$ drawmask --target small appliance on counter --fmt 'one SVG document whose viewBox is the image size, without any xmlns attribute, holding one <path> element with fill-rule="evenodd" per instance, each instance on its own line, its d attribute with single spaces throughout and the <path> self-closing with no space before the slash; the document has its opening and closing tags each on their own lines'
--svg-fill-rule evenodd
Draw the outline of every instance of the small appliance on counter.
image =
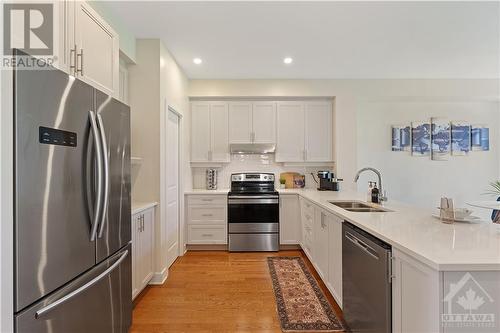
<svg viewBox="0 0 500 333">
<path fill-rule="evenodd" d="M 215 169 L 207 169 L 206 172 L 206 186 L 207 190 L 216 190 L 217 188 L 217 170 Z"/>
<path fill-rule="evenodd" d="M 314 180 L 319 186 L 316 190 L 323 191 L 339 191 L 340 189 L 340 183 L 344 179 L 336 178 L 334 173 L 329 171 L 318 171 L 317 175 L 318 179 L 317 181 L 313 173 L 311 173 L 312 176 Z"/>
</svg>

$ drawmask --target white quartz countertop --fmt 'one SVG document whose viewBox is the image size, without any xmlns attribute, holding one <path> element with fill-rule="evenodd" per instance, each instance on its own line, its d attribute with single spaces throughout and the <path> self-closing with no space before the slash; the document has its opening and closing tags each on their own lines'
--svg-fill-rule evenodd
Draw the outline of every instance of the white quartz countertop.
<svg viewBox="0 0 500 333">
<path fill-rule="evenodd" d="M 216 194 L 223 195 L 223 194 L 227 195 L 229 191 L 229 189 L 219 189 L 215 190 L 199 189 L 194 189 L 186 191 L 183 193 L 187 195 L 197 194 L 201 195 L 210 194 Z"/>
<path fill-rule="evenodd" d="M 489 221 L 484 221 L 473 223 L 462 223 L 446 224 L 431 216 L 435 211 L 418 208 L 391 200 L 384 204 L 384 208 L 391 210 L 391 212 L 350 212 L 328 202 L 337 200 L 342 201 L 353 200 L 366 201 L 366 194 L 347 191 L 336 192 L 328 191 L 318 191 L 314 189 L 279 189 L 280 194 L 297 194 L 311 201 L 320 207 L 346 220 L 379 238 L 401 251 L 437 270 L 445 271 L 490 270 L 500 270 L 500 225 L 494 224 Z M 225 194 L 229 191 L 222 189 L 217 191 L 201 190 L 186 191 L 186 194 Z"/>
<path fill-rule="evenodd" d="M 155 202 L 133 202 L 131 207 L 132 215 L 136 214 L 149 208 L 156 206 L 159 203 Z"/>
<path fill-rule="evenodd" d="M 355 192 L 339 192 L 293 189 L 279 191 L 283 194 L 290 193 L 296 193 L 309 200 L 326 210 L 346 220 L 388 243 L 394 247 L 437 270 L 446 271 L 489 270 L 500 270 L 500 225 L 494 224 L 489 221 L 484 221 L 473 223 L 462 223 L 446 224 L 437 219 L 432 217 L 433 211 L 418 208 L 390 200 L 383 206 L 392 212 L 350 212 L 334 205 L 328 201 L 354 200 L 365 201 L 367 195 Z"/>
</svg>

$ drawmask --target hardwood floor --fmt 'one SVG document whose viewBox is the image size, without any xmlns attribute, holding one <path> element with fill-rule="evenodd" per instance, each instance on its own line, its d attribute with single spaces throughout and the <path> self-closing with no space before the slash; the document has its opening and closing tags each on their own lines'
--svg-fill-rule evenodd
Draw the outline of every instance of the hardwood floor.
<svg viewBox="0 0 500 333">
<path fill-rule="evenodd" d="M 271 332 L 281 332 L 276 310 L 276 305 L 266 259 L 269 256 L 302 256 L 340 319 L 342 316 L 341 311 L 302 251 L 294 250 L 275 253 L 230 253 L 223 251 L 189 251 L 184 257 L 179 257 L 169 270 L 169 277 L 163 286 L 148 286 L 135 302 L 131 332 L 256 332 L 260 333 Z"/>
</svg>

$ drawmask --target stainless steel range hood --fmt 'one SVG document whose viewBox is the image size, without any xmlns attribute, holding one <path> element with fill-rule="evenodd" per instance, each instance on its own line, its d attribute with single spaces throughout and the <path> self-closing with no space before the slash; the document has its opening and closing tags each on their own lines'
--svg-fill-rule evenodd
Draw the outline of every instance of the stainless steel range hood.
<svg viewBox="0 0 500 333">
<path fill-rule="evenodd" d="M 243 143 L 241 144 L 230 144 L 230 153 L 233 154 L 275 154 L 275 143 Z"/>
</svg>

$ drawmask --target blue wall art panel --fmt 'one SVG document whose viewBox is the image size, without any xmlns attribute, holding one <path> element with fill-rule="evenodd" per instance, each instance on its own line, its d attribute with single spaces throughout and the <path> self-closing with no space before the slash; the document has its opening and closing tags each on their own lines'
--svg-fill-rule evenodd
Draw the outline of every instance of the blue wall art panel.
<svg viewBox="0 0 500 333">
<path fill-rule="evenodd" d="M 455 121 L 457 122 L 452 122 L 451 130 L 452 148 L 452 155 L 459 156 L 467 155 L 471 149 L 471 127 L 469 123 L 464 122 L 460 121 Z"/>
<path fill-rule="evenodd" d="M 417 156 L 429 156 L 430 152 L 431 140 L 431 125 L 427 122 L 412 122 L 412 155 Z"/>
<path fill-rule="evenodd" d="M 485 126 L 481 125 L 474 125 L 472 126 L 471 135 L 471 140 L 472 150 L 475 151 L 489 151 L 489 130 L 490 129 Z"/>
<path fill-rule="evenodd" d="M 431 148 L 431 155 L 433 160 L 447 160 L 450 154 L 451 138 L 451 126 L 449 121 L 445 119 L 441 118 L 431 118 Z"/>
<path fill-rule="evenodd" d="M 392 151 L 409 151 L 411 146 L 411 127 L 408 125 L 392 125 Z"/>
</svg>

